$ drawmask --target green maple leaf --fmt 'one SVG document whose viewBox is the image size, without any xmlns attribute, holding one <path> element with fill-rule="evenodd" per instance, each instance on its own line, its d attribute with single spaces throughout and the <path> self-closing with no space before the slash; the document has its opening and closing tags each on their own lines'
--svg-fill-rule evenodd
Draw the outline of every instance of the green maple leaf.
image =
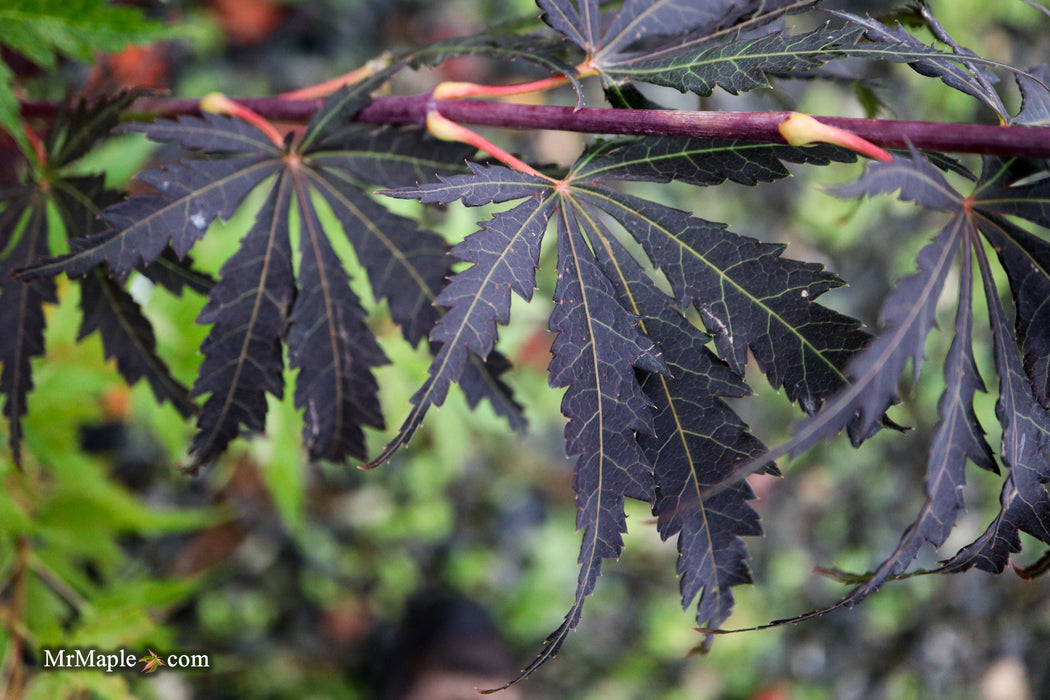
<svg viewBox="0 0 1050 700">
<path fill-rule="evenodd" d="M 157 666 L 165 666 L 164 662 L 160 659 L 154 651 L 150 649 L 147 656 L 142 657 L 137 661 L 144 663 L 143 673 L 151 673 L 157 670 Z"/>
<path fill-rule="evenodd" d="M 128 44 L 156 40 L 166 29 L 161 25 L 147 20 L 137 8 L 116 6 L 104 0 L 8 0 L 0 6 L 0 45 L 19 53 L 45 70 L 54 70 L 60 57 L 80 61 L 91 61 L 97 51 L 118 51 Z M 27 145 L 20 126 L 19 106 L 14 89 L 15 76 L 7 65 L 0 63 L 0 126 L 14 137 L 24 149 Z"/>
</svg>

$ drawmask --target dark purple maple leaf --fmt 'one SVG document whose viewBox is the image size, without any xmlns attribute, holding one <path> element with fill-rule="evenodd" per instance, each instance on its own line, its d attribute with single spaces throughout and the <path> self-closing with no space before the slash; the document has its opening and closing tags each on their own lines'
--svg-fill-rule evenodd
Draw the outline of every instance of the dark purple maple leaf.
<svg viewBox="0 0 1050 700">
<path fill-rule="evenodd" d="M 1038 372 L 1032 372 L 1042 359 L 1041 291 L 1046 285 L 1044 242 L 996 213 L 1001 205 L 994 182 L 1005 166 L 1001 159 L 985 159 L 985 172 L 968 198 L 959 193 L 918 153 L 889 162 L 874 164 L 857 183 L 837 190 L 838 194 L 859 195 L 900 191 L 900 198 L 952 214 L 942 232 L 918 254 L 919 272 L 900 281 L 883 306 L 884 330 L 849 364 L 850 385 L 831 398 L 823 410 L 799 423 L 792 439 L 737 467 L 731 476 L 704 494 L 710 496 L 759 468 L 763 461 L 800 451 L 840 429 L 856 413 L 869 426 L 896 397 L 898 377 L 910 359 L 916 382 L 922 365 L 925 337 L 932 328 L 938 299 L 953 260 L 963 251 L 954 339 L 945 362 L 946 388 L 939 402 L 940 423 L 936 429 L 927 468 L 924 505 L 896 548 L 857 588 L 833 606 L 794 618 L 774 621 L 771 626 L 796 622 L 838 607 L 856 605 L 889 580 L 903 573 L 925 541 L 939 547 L 947 538 L 963 505 L 961 495 L 967 460 L 993 473 L 999 471 L 973 406 L 975 392 L 984 388 L 972 351 L 971 256 L 975 254 L 989 310 L 999 387 L 996 415 L 1003 428 L 1001 458 L 1009 470 L 1000 497 L 1001 511 L 982 535 L 942 565 L 938 572 L 955 572 L 975 568 L 1001 573 L 1011 554 L 1021 550 L 1020 531 L 1050 543 L 1050 501 L 1045 484 L 1050 483 L 1050 415 L 1037 399 L 1041 384 Z M 1024 359 L 1008 326 L 988 260 L 980 239 L 982 235 L 992 243 L 1010 280 L 1017 312 L 1018 336 L 1035 338 L 1024 343 Z"/>
<path fill-rule="evenodd" d="M 15 463 L 21 464 L 22 418 L 27 413 L 26 400 L 33 387 L 31 359 L 44 354 L 45 303 L 57 303 L 56 286 L 51 279 L 36 280 L 28 284 L 11 278 L 11 271 L 49 254 L 46 213 L 41 196 L 32 186 L 24 186 L 9 194 L 7 206 L 0 214 L 0 250 L 8 251 L 0 268 L 0 328 L 6 329 L 0 336 L 0 361 L 4 365 L 0 375 L 0 391 L 5 397 L 3 414 L 9 421 L 9 443 Z"/>
<path fill-rule="evenodd" d="M 721 139 L 689 139 L 666 137 L 617 138 L 601 142 L 584 153 L 573 167 L 574 176 L 581 181 L 598 181 L 615 180 L 665 182 L 675 181 L 702 186 L 718 185 L 727 180 L 748 185 L 780 179 L 791 175 L 783 163 L 800 163 L 823 165 L 833 162 L 855 162 L 856 154 L 841 148 L 826 145 L 805 147 Z"/>
<path fill-rule="evenodd" d="M 33 385 L 30 358 L 44 353 L 44 324 L 43 304 L 57 301 L 52 279 L 33 279 L 27 283 L 15 279 L 18 271 L 34 265 L 52 253 L 50 242 L 52 227 L 62 229 L 72 245 L 106 227 L 98 218 L 98 211 L 120 199 L 120 194 L 105 188 L 103 176 L 68 173 L 65 167 L 76 163 L 95 143 L 106 137 L 137 93 L 124 93 L 60 111 L 44 143 L 47 170 L 38 183 L 31 182 L 0 192 L 5 207 L 0 219 L 0 250 L 6 250 L 0 269 L 0 320 L 8 331 L 0 343 L 0 361 L 4 366 L 0 379 L 0 392 L 6 396 L 4 411 L 11 425 L 9 438 L 16 464 L 21 461 L 21 417 L 26 413 L 26 395 Z M 79 281 L 83 316 L 78 338 L 98 331 L 107 358 L 114 358 L 117 369 L 130 384 L 145 378 L 160 401 L 170 401 L 185 417 L 196 412 L 187 388 L 177 381 L 157 353 L 152 327 L 135 300 L 122 287 L 123 277 L 115 281 L 100 269 L 93 269 Z"/>
<path fill-rule="evenodd" d="M 1022 345 L 1024 369 L 1032 384 L 1036 399 L 1045 407 L 1050 407 L 1050 302 L 1050 243 L 999 216 L 982 216 L 979 208 L 977 225 L 984 236 L 992 243 L 1001 265 L 1007 272 L 1015 310 L 1015 332 Z"/>
<path fill-rule="evenodd" d="M 98 276 L 97 267 L 105 263 L 118 281 L 136 270 L 178 294 L 187 287 L 210 295 L 198 321 L 213 326 L 201 349 L 205 357 L 192 394 L 206 397 L 191 450 L 192 469 L 214 460 L 240 432 L 260 432 L 265 426 L 267 393 L 280 397 L 283 392 L 283 344 L 288 344 L 290 365 L 298 370 L 294 403 L 304 412 L 304 439 L 312 459 L 341 460 L 365 457 L 364 427 L 382 427 L 372 368 L 387 361 L 365 322 L 365 315 L 313 201 L 320 194 L 369 275 L 376 298 L 388 300 L 393 319 L 412 344 L 426 336 L 443 313 L 433 305 L 452 264 L 444 240 L 378 205 L 362 190 L 370 183 L 398 186 L 464 170 L 463 159 L 473 148 L 442 143 L 416 130 L 379 129 L 350 124 L 350 118 L 370 101 L 370 92 L 404 64 L 400 63 L 353 87 L 337 91 L 315 115 L 301 140 L 277 144 L 257 128 L 238 119 L 212 114 L 124 126 L 155 141 L 177 144 L 187 158 L 137 177 L 156 192 L 132 197 L 86 215 L 68 254 L 44 260 L 46 249 L 18 262 L 20 278 L 33 280 L 61 273 L 87 277 L 92 322 L 85 328 L 100 329 L 111 352 L 119 329 L 127 331 L 127 344 L 150 352 L 118 355 L 118 365 L 131 380 L 147 375 L 160 397 L 176 400 L 163 364 L 152 352 L 152 334 L 132 301 Z M 223 268 L 218 284 L 194 271 L 185 256 L 216 218 L 228 219 L 257 188 L 269 191 L 254 224 Z M 521 409 L 500 377 L 509 365 L 495 352 L 486 362 L 473 356 L 459 377 L 471 406 L 486 398 L 515 426 L 522 426 Z M 301 264 L 293 271 L 289 243 L 290 216 L 300 220 Z M 192 409 L 188 398 L 178 404 L 185 413 Z"/>
<path fill-rule="evenodd" d="M 967 250 L 962 257 L 957 310 L 954 329 L 955 334 L 946 358 L 944 373 L 946 387 L 938 402 L 939 422 L 934 432 L 923 485 L 925 500 L 915 520 L 904 532 L 895 550 L 877 566 L 869 579 L 857 587 L 841 601 L 841 605 L 852 606 L 858 604 L 888 581 L 904 573 L 925 542 L 940 548 L 954 528 L 958 514 L 964 508 L 963 487 L 966 483 L 965 468 L 968 460 L 987 470 L 998 474 L 998 467 L 992 450 L 984 438 L 984 431 L 975 413 L 973 404 L 975 393 L 986 391 L 973 355 L 972 342 L 973 311 L 972 304 L 972 257 Z"/>
<path fill-rule="evenodd" d="M 869 338 L 856 321 L 814 302 L 822 293 L 843 283 L 819 265 L 782 258 L 783 246 L 768 244 L 730 232 L 725 225 L 702 220 L 675 209 L 601 186 L 581 186 L 581 200 L 612 215 L 642 246 L 652 262 L 666 274 L 679 303 L 695 305 L 713 336 L 718 352 L 736 373 L 743 374 L 749 348 L 774 388 L 783 386 L 789 398 L 811 413 L 819 408 L 824 400 L 846 384 L 845 366 Z"/>
<path fill-rule="evenodd" d="M 189 389 L 175 379 L 167 365 L 156 353 L 156 341 L 152 326 L 130 294 L 115 280 L 99 269 L 95 269 L 80 281 L 81 305 L 83 320 L 78 336 L 78 341 L 95 331 L 100 333 L 106 357 L 115 359 L 119 373 L 131 385 L 145 377 L 159 401 L 169 401 L 182 416 L 187 417 L 196 414 L 197 408 L 191 400 Z"/>
<path fill-rule="evenodd" d="M 1001 511 L 981 536 L 945 563 L 942 570 L 949 572 L 963 571 L 972 567 L 998 574 L 1005 568 L 1010 554 L 1021 550 L 1020 532 L 1024 532 L 1050 545 L 1050 496 L 1046 486 L 1050 479 L 1050 415 L 1036 400 L 1008 325 L 984 250 L 978 245 L 975 250 L 988 304 L 996 367 L 1000 382 L 996 414 L 1003 429 L 1001 452 L 1002 461 L 1010 470 L 1000 496 Z"/>
<path fill-rule="evenodd" d="M 867 55 L 872 58 L 906 63 L 919 74 L 940 79 L 943 83 L 981 101 L 1003 118 L 1007 117 L 1007 111 L 993 85 L 998 79 L 975 54 L 957 45 L 944 32 L 940 38 L 949 40 L 953 52 L 942 52 L 913 36 L 898 23 L 892 27 L 869 16 L 862 16 L 845 12 L 828 10 L 830 14 L 845 20 L 851 25 L 862 29 L 866 41 L 857 48 L 853 55 Z M 932 24 L 939 28 L 939 24 L 934 19 Z"/>
<path fill-rule="evenodd" d="M 471 205 L 528 197 L 526 201 L 507 211 L 499 213 L 451 250 L 455 256 L 474 265 L 452 277 L 434 303 L 449 308 L 429 333 L 431 340 L 438 349 L 428 371 L 430 376 L 412 398 L 413 409 L 396 437 L 373 463 L 383 462 L 409 440 L 421 423 L 429 407 L 443 404 L 452 382 L 461 381 L 472 355 L 485 360 L 492 353 L 497 337 L 497 323 L 505 325 L 509 320 L 512 290 L 526 300 L 531 299 L 542 238 L 554 208 L 553 193 L 547 181 L 497 166 L 483 168 L 471 164 L 476 176 L 457 176 L 445 179 L 441 183 L 386 193 L 398 197 L 417 197 L 426 202 L 447 202 L 459 197 Z"/>
<path fill-rule="evenodd" d="M 191 446 L 192 470 L 209 463 L 244 429 L 260 432 L 264 429 L 267 407 L 265 394 L 269 393 L 279 398 L 283 395 L 283 362 L 281 345 L 288 323 L 288 312 L 295 293 L 291 252 L 287 229 L 292 187 L 290 176 L 282 175 L 261 208 L 252 227 L 242 239 L 238 251 L 223 264 L 219 278 L 196 322 L 213 326 L 200 348 L 204 357 L 193 390 L 195 396 L 208 395 L 197 423 L 198 431 Z"/>
<path fill-rule="evenodd" d="M 664 374 L 646 374 L 640 383 L 655 407 L 652 434 L 641 433 L 637 438 L 654 471 L 655 495 L 653 510 L 661 536 L 666 539 L 677 535 L 683 608 L 699 596 L 696 617 L 698 625 L 717 628 L 731 613 L 734 603 L 731 587 L 751 582 L 746 546 L 740 536 L 758 536 L 762 532 L 757 513 L 746 502 L 755 496 L 745 481 L 707 500 L 699 498 L 702 489 L 726 476 L 738 462 L 760 454 L 765 448 L 721 397 L 741 397 L 750 393 L 749 387 L 705 347 L 710 337 L 692 324 L 675 308 L 674 300 L 663 294 L 615 238 L 592 236 L 592 243 L 606 276 L 616 286 L 619 303 L 639 317 L 641 328 L 660 350 L 669 370 Z"/>
<path fill-rule="evenodd" d="M 658 349 L 643 334 L 635 318 L 616 300 L 616 290 L 600 269 L 583 232 L 599 224 L 563 198 L 558 207 L 558 278 L 549 328 L 558 334 L 552 346 L 549 381 L 552 387 L 567 387 L 561 407 L 568 420 L 565 430 L 566 454 L 577 459 L 573 482 L 577 498 L 577 528 L 583 531 L 576 599 L 560 626 L 548 636 L 539 654 L 511 684 L 524 679 L 556 655 L 570 632 L 580 623 L 585 598 L 594 590 L 604 559 L 619 557 L 623 547 L 622 534 L 626 531 L 625 496 L 650 502 L 655 498 L 652 468 L 635 435 L 653 433 L 652 403 L 639 386 L 634 368 L 657 373 L 668 371 Z"/>
<path fill-rule="evenodd" d="M 289 365 L 298 369 L 295 398 L 296 406 L 304 411 L 303 439 L 312 459 L 344 460 L 348 455 L 363 460 L 366 453 L 363 426 L 382 429 L 383 421 L 377 395 L 378 385 L 370 369 L 389 362 L 365 323 L 365 313 L 350 286 L 350 281 L 326 236 L 304 183 L 298 182 L 296 200 L 300 214 L 300 248 L 302 260 L 298 274 L 299 291 L 292 308 L 288 337 Z"/>
</svg>

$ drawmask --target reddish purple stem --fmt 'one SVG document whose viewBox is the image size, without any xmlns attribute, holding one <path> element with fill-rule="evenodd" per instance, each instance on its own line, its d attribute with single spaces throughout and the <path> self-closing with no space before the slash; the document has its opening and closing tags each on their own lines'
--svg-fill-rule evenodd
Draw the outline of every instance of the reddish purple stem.
<svg viewBox="0 0 1050 700">
<path fill-rule="evenodd" d="M 649 135 L 735 139 L 775 143 L 784 143 L 777 127 L 790 112 L 705 112 L 558 107 L 457 99 L 436 101 L 439 111 L 446 118 L 464 125 L 481 125 L 520 129 L 564 130 L 598 134 Z M 1050 127 L 1029 127 L 830 117 L 815 117 L 820 121 L 851 132 L 877 145 L 888 148 L 904 148 L 910 143 L 920 150 L 1043 158 L 1050 157 Z M 423 94 L 414 96 L 377 98 L 357 115 L 357 121 L 378 124 L 424 124 L 431 96 Z M 236 101 L 274 122 L 307 122 L 323 101 L 318 99 L 302 100 L 284 100 L 276 98 L 244 98 Z M 132 111 L 162 116 L 199 113 L 199 100 L 144 97 L 133 104 Z M 56 109 L 52 104 L 31 103 L 23 105 L 24 117 L 51 117 Z"/>
</svg>

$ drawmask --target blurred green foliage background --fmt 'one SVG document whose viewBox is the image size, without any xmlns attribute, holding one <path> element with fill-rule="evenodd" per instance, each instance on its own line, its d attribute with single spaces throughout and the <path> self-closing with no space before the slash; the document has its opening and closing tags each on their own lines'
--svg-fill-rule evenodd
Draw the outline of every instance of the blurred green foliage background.
<svg viewBox="0 0 1050 700">
<path fill-rule="evenodd" d="M 484 406 L 474 414 L 455 392 L 398 458 L 375 472 L 305 461 L 298 443 L 300 420 L 290 400 L 274 401 L 265 437 L 240 442 L 222 462 L 196 480 L 177 472 L 192 428 L 142 386 L 124 388 L 94 337 L 78 344 L 76 288 L 62 285 L 60 305 L 48 311 L 48 357 L 36 363 L 26 437 L 31 466 L 20 474 L 0 452 L 0 655 L 4 679 L 21 666 L 31 698 L 262 699 L 378 697 L 391 679 L 441 666 L 398 645 L 418 621 L 405 614 L 422 593 L 463 596 L 487 610 L 509 650 L 509 674 L 528 661 L 571 603 L 577 572 L 572 465 L 562 456 L 560 394 L 545 385 L 553 250 L 547 250 L 533 304 L 518 303 L 500 346 L 517 364 L 510 377 L 532 423 L 527 435 L 514 435 Z M 705 698 L 1050 698 L 1050 589 L 1045 581 L 975 574 L 892 583 L 862 606 L 794 626 L 721 637 L 707 656 L 688 656 L 699 640 L 691 609 L 680 609 L 673 543 L 659 541 L 646 507 L 631 502 L 626 554 L 608 565 L 580 626 L 555 661 L 520 687 L 522 698 L 695 700 Z M 829 604 L 846 590 L 813 567 L 866 571 L 893 547 L 921 503 L 924 458 L 943 382 L 938 366 L 950 339 L 934 332 L 927 349 L 928 369 L 892 416 L 915 429 L 905 436 L 885 431 L 856 452 L 841 437 L 784 466 L 785 478 L 754 480 L 767 535 L 749 540 L 757 585 L 737 589 L 736 627 L 758 625 Z M 177 95 L 265 95 L 328 79 L 370 59 L 537 11 L 529 0 L 294 0 L 171 1 L 142 4 L 148 14 L 172 25 L 172 38 L 130 62 Z M 759 238 L 790 243 L 788 256 L 824 262 L 852 285 L 827 296 L 827 302 L 875 326 L 880 301 L 938 225 L 937 218 L 891 200 L 839 201 L 824 188 L 858 176 L 860 166 L 834 165 L 756 189 L 729 184 L 712 191 L 642 184 L 644 193 Z M 869 79 L 882 116 L 949 121 L 989 120 L 970 99 L 898 66 L 847 63 L 828 81 L 778 81 L 773 90 L 703 99 L 648 89 L 649 97 L 673 107 L 741 110 L 795 108 L 817 114 L 864 116 L 854 79 Z M 1049 60 L 1048 19 L 1021 1 L 956 0 L 931 4 L 956 39 L 982 55 L 1021 67 Z M 40 672 L 41 649 L 76 646 L 211 654 L 211 669 L 178 673 Z M 182 381 L 192 382 L 206 328 L 193 324 L 204 299 L 191 293 L 177 299 L 140 281 L 135 288 L 157 330 L 160 351 Z M 393 364 L 378 371 L 388 423 L 396 427 L 429 364 L 425 351 L 407 348 L 380 308 L 371 319 Z M 529 67 L 468 58 L 397 80 L 395 92 L 423 91 L 442 79 L 515 83 L 535 76 Z M 755 396 L 736 403 L 756 434 L 770 444 L 785 436 L 797 411 L 752 373 Z M 169 155 L 130 135 L 111 141 L 85 164 L 122 186 L 138 168 Z M 942 556 L 976 536 L 997 506 L 998 481 L 972 471 L 965 514 Z M 493 138 L 541 161 L 565 161 L 579 152 L 587 139 L 578 135 L 492 133 Z M 487 213 L 453 206 L 442 212 L 386 202 L 423 217 L 453 242 L 474 230 Z M 193 253 L 200 265 L 215 274 L 247 225 L 236 218 L 213 229 Z M 34 94 L 61 96 L 67 81 L 90 81 L 103 66 L 121 77 L 127 60 L 114 56 L 91 68 L 73 65 L 29 82 Z M 875 14 L 890 3 L 827 3 Z M 343 249 L 363 299 L 371 299 L 364 277 Z M 994 427 L 993 398 L 985 397 L 983 424 Z M 102 440 L 96 455 L 81 449 L 88 436 Z M 989 365 L 990 350 L 978 345 L 978 360 Z M 569 92 L 547 97 L 571 105 Z M 1003 94 L 1017 102 L 1006 75 Z M 372 434 L 374 449 L 391 436 Z"/>
</svg>

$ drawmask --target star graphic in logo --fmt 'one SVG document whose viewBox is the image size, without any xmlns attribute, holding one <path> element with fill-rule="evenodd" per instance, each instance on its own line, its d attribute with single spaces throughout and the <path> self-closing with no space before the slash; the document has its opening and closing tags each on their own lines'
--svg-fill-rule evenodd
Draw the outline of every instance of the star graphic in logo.
<svg viewBox="0 0 1050 700">
<path fill-rule="evenodd" d="M 145 663 L 143 671 L 145 673 L 151 673 L 155 671 L 158 666 L 165 666 L 164 662 L 160 659 L 154 651 L 150 649 L 148 656 L 145 656 L 137 661 Z"/>
</svg>

